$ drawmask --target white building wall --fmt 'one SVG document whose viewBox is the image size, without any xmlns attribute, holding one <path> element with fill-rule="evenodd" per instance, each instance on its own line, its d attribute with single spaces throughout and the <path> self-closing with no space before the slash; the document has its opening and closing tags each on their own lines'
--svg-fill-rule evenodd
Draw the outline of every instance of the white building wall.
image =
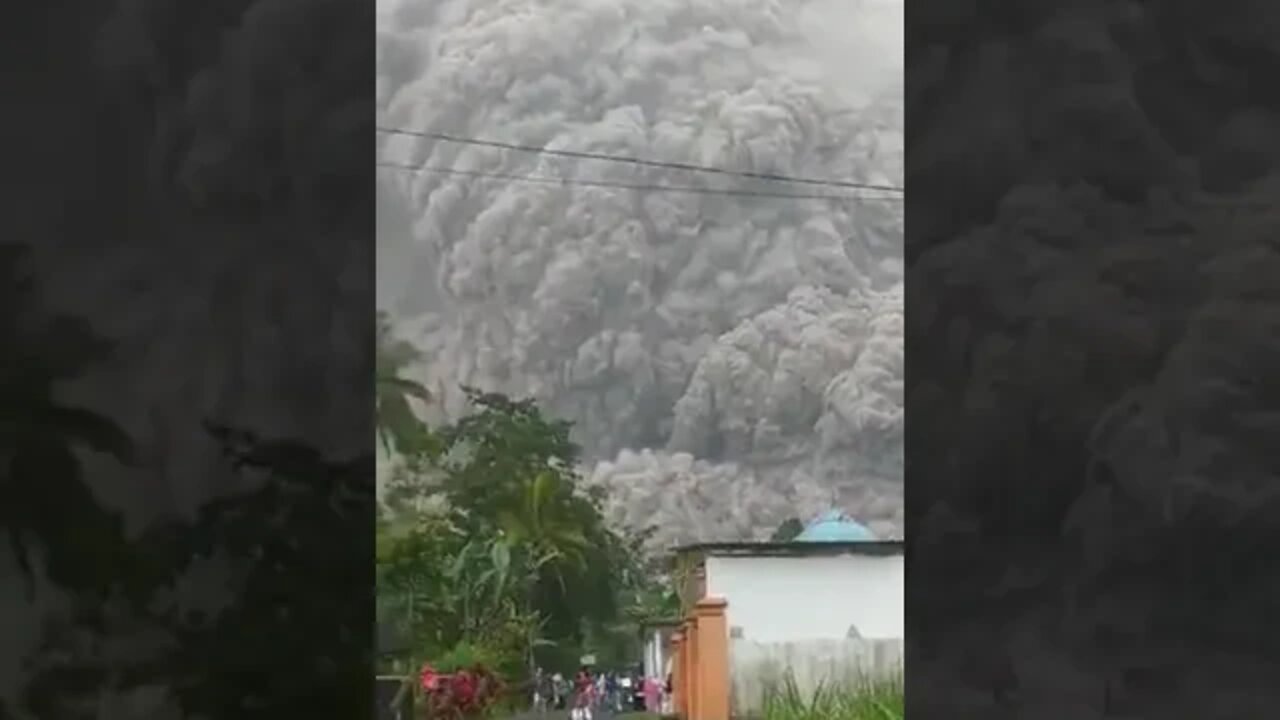
<svg viewBox="0 0 1280 720">
<path fill-rule="evenodd" d="M 727 616 L 729 629 L 740 628 L 743 639 L 764 643 L 846 638 L 851 625 L 866 639 L 900 639 L 904 637 L 904 556 L 876 556 L 850 554 L 835 556 L 711 556 L 706 559 L 706 594 L 723 597 L 728 601 Z"/>
<path fill-rule="evenodd" d="M 658 678 L 660 680 L 665 679 L 670 661 L 668 649 L 671 633 L 669 629 L 659 628 L 650 630 L 646 636 L 644 652 L 644 671 L 646 676 Z"/>
<path fill-rule="evenodd" d="M 649 677 L 657 677 L 661 667 L 661 637 L 659 631 L 655 630 L 651 630 L 648 635 L 645 648 L 644 671 L 645 675 Z"/>
</svg>

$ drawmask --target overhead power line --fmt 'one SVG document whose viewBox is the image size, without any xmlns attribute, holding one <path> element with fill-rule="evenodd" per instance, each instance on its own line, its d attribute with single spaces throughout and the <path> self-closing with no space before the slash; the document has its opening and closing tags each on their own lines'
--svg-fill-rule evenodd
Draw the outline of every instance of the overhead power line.
<svg viewBox="0 0 1280 720">
<path fill-rule="evenodd" d="M 808 200 L 867 201 L 902 201 L 902 196 L 885 196 L 821 194 L 779 193 L 760 191 L 649 184 L 636 184 L 598 180 L 591 180 L 473 171 L 441 167 L 379 162 L 377 167 L 414 172 L 423 172 L 519 182 L 565 186 L 580 186 L 660 192 L 764 198 Z"/>
<path fill-rule="evenodd" d="M 900 194 L 906 191 L 900 186 L 873 184 L 838 180 L 798 177 L 772 173 L 732 170 L 688 163 L 659 161 L 601 153 L 554 149 L 489 140 L 478 139 L 435 132 L 379 127 L 378 132 L 387 134 L 417 137 L 455 143 L 504 149 L 535 154 L 623 163 L 649 167 L 653 167 L 783 182 L 850 189 L 883 191 Z"/>
</svg>

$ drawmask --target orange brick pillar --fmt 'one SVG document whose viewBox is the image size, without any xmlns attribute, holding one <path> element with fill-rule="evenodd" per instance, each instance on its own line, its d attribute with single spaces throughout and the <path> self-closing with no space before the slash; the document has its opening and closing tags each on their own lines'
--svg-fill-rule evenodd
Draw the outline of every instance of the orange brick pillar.
<svg viewBox="0 0 1280 720">
<path fill-rule="evenodd" d="M 723 598 L 705 597 L 695 605 L 697 636 L 697 698 L 695 702 L 695 714 L 690 720 L 730 720 L 729 636 L 725 611 L 727 603 Z"/>
<path fill-rule="evenodd" d="M 672 656 L 671 679 L 671 712 L 683 718 L 688 718 L 686 704 L 688 691 L 685 676 L 687 665 L 686 654 L 687 648 L 684 633 L 676 630 L 671 639 Z"/>
<path fill-rule="evenodd" d="M 700 693 L 698 669 L 699 657 L 698 646 L 699 638 L 696 615 L 691 615 L 685 622 L 685 669 L 684 673 L 686 693 L 685 706 L 686 720 L 697 720 L 699 716 L 698 702 Z"/>
</svg>

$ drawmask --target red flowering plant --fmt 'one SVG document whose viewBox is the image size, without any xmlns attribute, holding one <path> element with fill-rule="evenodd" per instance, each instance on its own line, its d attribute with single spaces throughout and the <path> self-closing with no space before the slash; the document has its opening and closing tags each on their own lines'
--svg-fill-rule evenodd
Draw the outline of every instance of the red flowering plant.
<svg viewBox="0 0 1280 720">
<path fill-rule="evenodd" d="M 423 701 L 421 705 L 424 718 L 428 720 L 453 720 L 482 717 L 491 709 L 501 696 L 502 684 L 498 677 L 481 664 L 477 664 L 447 673 L 443 673 L 429 665 L 424 666 L 419 675 L 419 687 Z"/>
</svg>

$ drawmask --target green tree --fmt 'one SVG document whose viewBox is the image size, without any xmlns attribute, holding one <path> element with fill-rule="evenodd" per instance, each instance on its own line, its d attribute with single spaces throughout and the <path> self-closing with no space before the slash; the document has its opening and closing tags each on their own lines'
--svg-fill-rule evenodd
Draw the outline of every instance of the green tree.
<svg viewBox="0 0 1280 720">
<path fill-rule="evenodd" d="M 455 601 L 451 594 L 459 591 L 451 584 L 449 560 L 460 553 L 465 540 L 443 517 L 420 516 L 416 525 L 403 530 L 383 522 L 376 536 L 376 580 L 378 625 L 403 641 L 404 651 L 398 659 L 408 660 L 421 655 L 429 656 L 443 651 L 457 641 L 456 632 L 459 627 L 452 616 Z"/>
<path fill-rule="evenodd" d="M 191 714 L 225 717 L 248 708 L 273 708 L 352 715 L 367 711 L 366 680 L 362 681 L 370 662 L 368 605 L 351 603 L 349 593 L 333 592 L 333 567 L 355 568 L 374 555 L 374 538 L 366 523 L 374 503 L 370 456 L 338 461 L 327 459 L 319 450 L 295 441 L 265 440 L 251 433 L 212 425 L 209 431 L 220 441 L 229 460 L 244 471 L 268 476 L 258 489 L 207 504 L 193 523 L 161 528 L 163 535 L 146 538 L 153 545 L 164 544 L 167 535 L 186 557 L 176 558 L 180 569 L 194 557 L 207 557 L 216 547 L 238 562 L 241 569 L 235 578 L 236 601 L 212 622 L 183 615 L 166 619 L 179 638 L 174 651 L 162 658 L 163 671 Z M 309 602 L 281 607 L 278 597 L 296 597 L 300 589 L 309 596 Z M 313 683 L 327 675 L 335 686 L 321 692 Z M 332 565 L 301 564 L 312 557 L 331 558 Z M 225 668 L 225 674 L 209 678 L 209 667 Z M 369 583 L 372 578 L 351 577 L 346 582 Z M 306 554 L 300 557 L 296 548 L 306 547 Z M 298 658 L 306 658 L 305 665 L 298 668 Z"/>
<path fill-rule="evenodd" d="M 60 387 L 109 357 L 112 349 L 82 318 L 44 313 L 36 304 L 34 282 L 26 268 L 27 248 L 14 244 L 0 244 L 0 320 L 0 413 L 0 526 L 5 527 L 11 548 L 29 583 L 34 583 L 33 546 L 39 546 L 47 579 L 71 591 L 105 591 L 112 582 L 111 571 L 129 555 L 121 518 L 100 503 L 84 477 L 78 452 L 87 451 L 108 455 L 124 465 L 133 461 L 133 446 L 126 434 L 110 419 L 87 408 L 73 406 L 58 399 Z"/>
<path fill-rule="evenodd" d="M 375 402 L 376 406 L 376 424 L 379 441 L 388 454 L 396 451 L 407 454 L 422 450 L 431 437 L 412 408 L 411 400 L 431 402 L 431 394 L 421 383 L 403 377 L 404 370 L 421 356 L 419 352 L 412 344 L 396 337 L 389 316 L 383 312 L 377 314 Z"/>
<path fill-rule="evenodd" d="M 770 542 L 788 542 L 792 541 L 800 535 L 804 530 L 804 526 L 798 518 L 793 517 L 783 521 L 770 537 Z"/>
<path fill-rule="evenodd" d="M 477 529 L 492 529 L 502 511 L 519 507 L 524 502 L 527 483 L 543 472 L 552 472 L 568 487 L 576 484 L 573 467 L 580 449 L 570 440 L 571 424 L 546 418 L 534 402 L 529 400 L 513 400 L 504 395 L 463 387 L 464 392 L 475 411 L 455 422 L 440 428 L 436 434 L 442 444 L 457 460 L 446 472 L 441 487 L 451 506 L 458 510 L 462 524 Z"/>
<path fill-rule="evenodd" d="M 378 529 L 378 585 L 380 618 L 411 639 L 412 650 L 401 662 L 433 661 L 480 652 L 514 674 L 538 661 L 545 666 L 566 668 L 585 650 L 620 663 L 635 658 L 639 623 L 673 614 L 674 600 L 660 563 L 644 554 L 645 533 L 623 535 L 605 523 L 602 493 L 585 487 L 575 469 L 579 451 L 570 438 L 571 424 L 546 417 L 534 402 L 464 387 L 473 411 L 440 428 L 418 430 L 433 436 L 427 463 L 408 464 L 399 483 L 421 494 L 434 494 L 439 501 L 425 511 L 398 496 L 384 507 Z"/>
<path fill-rule="evenodd" d="M 535 561 L 537 575 L 528 586 L 530 606 L 544 619 L 549 637 L 563 648 L 580 644 L 585 636 L 585 624 L 609 622 L 616 618 L 618 581 L 617 556 L 623 546 L 619 538 L 604 524 L 601 493 L 584 489 L 575 469 L 579 451 L 570 438 L 571 424 L 545 417 L 533 401 L 512 399 L 504 395 L 463 388 L 476 411 L 437 431 L 443 447 L 459 460 L 441 470 L 440 487 L 457 525 L 476 537 L 500 535 Z"/>
<path fill-rule="evenodd" d="M 581 516 L 574 513 L 572 490 L 556 472 L 546 470 L 525 481 L 522 497 L 514 505 L 500 508 L 497 515 L 498 527 L 508 543 L 525 549 L 538 559 L 539 564 L 545 564 L 555 567 L 585 568 L 589 541 L 583 530 Z"/>
<path fill-rule="evenodd" d="M 367 567 L 374 539 L 366 523 L 374 504 L 370 456 L 343 461 L 328 460 L 316 449 L 297 441 L 261 439 L 252 433 L 211 425 L 209 429 L 236 470 L 260 481 L 253 490 L 231 494 L 203 506 L 195 518 L 153 526 L 131 546 L 130 563 L 114 566 L 115 580 L 133 591 L 135 602 L 125 607 L 114 601 L 89 613 L 82 607 L 67 622 L 48 631 L 23 693 L 23 704 L 37 717 L 75 717 L 83 715 L 85 702 L 106 686 L 125 688 L 161 683 L 175 694 L 185 714 L 212 717 L 275 717 L 295 711 L 353 716 L 368 712 L 369 606 L 352 602 L 348 588 L 370 581 L 333 570 Z M 195 565 L 217 553 L 227 564 L 232 601 L 214 615 L 184 609 L 181 604 L 152 602 L 171 590 Z M 73 650 L 105 634 L 103 619 L 170 641 L 146 655 L 124 662 Z M 283 605 L 280 598 L 296 598 L 301 591 L 308 602 Z M 316 557 L 326 558 L 323 564 L 307 562 Z"/>
<path fill-rule="evenodd" d="M 671 558 L 647 552 L 645 548 L 653 531 L 653 527 L 638 531 L 629 531 L 620 536 L 621 545 L 613 552 L 617 576 L 618 610 L 617 616 L 611 623 L 605 623 L 594 629 L 592 640 L 596 643 L 603 662 L 616 665 L 635 662 L 642 650 L 641 628 L 648 623 L 676 618 L 681 615 L 680 601 L 670 567 Z"/>
</svg>

